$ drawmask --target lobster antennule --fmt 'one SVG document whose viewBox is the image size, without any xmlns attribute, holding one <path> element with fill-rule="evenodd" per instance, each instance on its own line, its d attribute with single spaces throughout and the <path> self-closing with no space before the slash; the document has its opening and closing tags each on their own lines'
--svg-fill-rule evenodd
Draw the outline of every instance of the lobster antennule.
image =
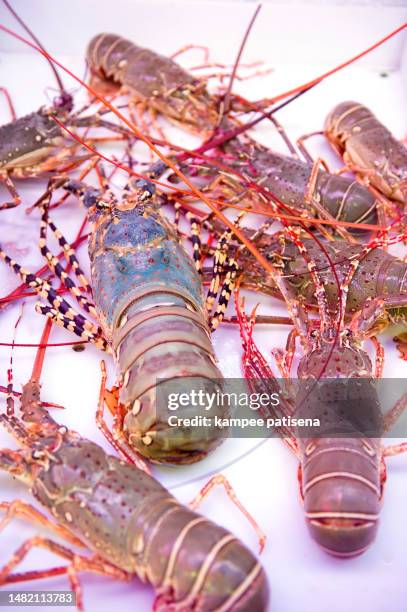
<svg viewBox="0 0 407 612">
<path fill-rule="evenodd" d="M 230 106 L 230 100 L 231 92 L 236 75 L 237 69 L 247 41 L 253 26 L 262 6 L 260 3 L 256 8 L 254 13 L 250 21 L 245 33 L 237 55 L 229 82 L 227 90 L 223 98 L 223 110 L 222 115 L 227 114 Z"/>
</svg>

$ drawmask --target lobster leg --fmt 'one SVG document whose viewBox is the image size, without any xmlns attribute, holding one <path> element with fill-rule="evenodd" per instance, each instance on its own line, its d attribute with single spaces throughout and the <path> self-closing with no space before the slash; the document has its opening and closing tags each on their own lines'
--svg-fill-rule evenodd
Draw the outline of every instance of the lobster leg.
<svg viewBox="0 0 407 612">
<path fill-rule="evenodd" d="M 85 545 L 65 527 L 52 521 L 30 504 L 22 500 L 16 500 L 9 502 L 0 502 L 0 510 L 5 510 L 5 515 L 0 522 L 0 532 L 15 518 L 21 518 L 38 525 L 45 527 L 50 530 L 58 536 L 68 541 L 72 544 L 78 547 L 82 547 Z"/>
<path fill-rule="evenodd" d="M 91 156 L 89 163 L 85 167 L 79 174 L 78 181 L 82 181 L 93 169 L 97 170 L 99 161 L 99 157 L 95 156 Z M 27 214 L 31 214 L 31 212 L 41 204 L 48 196 L 50 188 L 54 181 L 62 180 L 62 177 L 54 178 L 50 180 L 48 184 L 47 191 L 32 205 L 26 210 Z M 56 208 L 63 204 L 70 195 L 69 193 L 64 193 L 59 199 L 50 206 L 51 209 Z"/>
<path fill-rule="evenodd" d="M 78 577 L 78 571 L 89 571 L 100 574 L 111 576 L 118 579 L 127 579 L 127 575 L 123 572 L 101 559 L 94 559 L 79 555 L 68 548 L 48 538 L 36 536 L 34 536 L 22 544 L 15 552 L 9 561 L 0 570 L 0 584 L 13 583 L 27 579 L 27 575 L 32 579 L 39 579 L 49 577 L 53 575 L 53 568 L 17 575 L 10 574 L 14 568 L 23 561 L 23 560 L 32 549 L 37 547 L 42 548 L 54 553 L 70 562 L 65 571 L 68 575 L 71 587 L 76 596 L 76 605 L 78 610 L 83 610 L 83 604 L 82 591 Z"/>
<path fill-rule="evenodd" d="M 53 222 L 52 220 L 47 217 L 45 221 L 49 226 L 53 232 L 59 244 L 62 249 L 64 256 L 67 262 L 72 268 L 80 283 L 87 293 L 91 295 L 91 287 L 83 271 L 80 266 L 79 262 L 77 258 L 74 250 L 67 241 L 63 235 Z"/>
<path fill-rule="evenodd" d="M 219 293 L 219 297 L 217 307 L 215 313 L 209 317 L 209 324 L 211 331 L 214 331 L 222 321 L 235 285 L 235 279 L 238 272 L 238 267 L 236 262 L 234 259 L 230 259 L 228 265 L 229 269 Z"/>
<path fill-rule="evenodd" d="M 62 267 L 57 258 L 52 254 L 47 245 L 46 232 L 48 221 L 48 217 L 47 206 L 44 205 L 41 221 L 40 238 L 39 245 L 41 253 L 45 258 L 51 271 L 55 273 L 63 285 L 75 298 L 85 311 L 89 312 L 92 316 L 97 317 L 97 313 L 94 304 L 79 289 L 72 279 Z M 83 274 L 76 259 L 77 269 L 79 269 L 83 278 Z M 85 278 L 86 287 L 89 287 L 89 284 Z M 59 234 L 67 244 L 65 239 L 59 231 Z"/>
<path fill-rule="evenodd" d="M 15 274 L 19 275 L 23 282 L 36 291 L 40 295 L 46 298 L 52 307 L 62 313 L 66 318 L 70 319 L 77 325 L 84 328 L 92 334 L 101 335 L 101 329 L 97 327 L 75 311 L 65 299 L 60 296 L 50 284 L 34 274 L 29 272 L 8 256 L 0 246 L 0 256 L 5 262 L 14 272 Z"/>
<path fill-rule="evenodd" d="M 136 102 L 130 99 L 128 107 L 130 117 L 135 125 L 140 125 L 143 133 L 150 136 L 153 128 L 157 132 L 159 137 L 164 141 L 168 140 L 165 133 L 158 120 L 159 114 L 154 108 L 150 108 L 146 102 L 142 101 Z M 149 150 L 150 162 L 154 160 L 154 152 Z M 133 115 L 135 110 L 137 118 Z"/>
<path fill-rule="evenodd" d="M 315 136 L 324 136 L 324 131 L 316 131 L 311 133 L 305 134 L 297 139 L 296 143 L 305 160 L 310 163 L 314 163 L 314 159 L 308 150 L 304 143 L 308 139 Z M 330 171 L 325 161 L 321 161 L 326 171 L 330 173 Z"/>
<path fill-rule="evenodd" d="M 188 238 L 191 242 L 193 251 L 193 258 L 197 272 L 202 275 L 202 253 L 201 232 L 203 225 L 202 221 L 197 219 L 198 218 L 188 211 L 185 216 L 189 223 L 191 234 Z M 179 234 L 180 211 L 181 213 L 182 205 L 178 202 L 173 202 L 174 213 L 174 218 L 173 223 Z"/>
<path fill-rule="evenodd" d="M 175 201 L 171 199 L 169 199 L 170 202 L 173 203 L 174 213 L 174 218 L 173 223 L 178 232 L 179 231 L 180 213 L 180 211 L 182 207 L 180 203 Z"/>
<path fill-rule="evenodd" d="M 228 203 L 234 204 L 238 204 L 245 198 L 250 196 L 250 190 L 246 187 L 242 187 L 240 192 L 236 193 L 236 186 L 232 180 L 225 174 L 219 174 L 201 191 L 210 194 L 212 198 L 217 196 L 216 189 L 219 188 L 219 192 L 222 196 L 226 208 Z"/>
<path fill-rule="evenodd" d="M 40 303 L 36 304 L 36 309 L 39 313 L 47 316 L 53 320 L 56 324 L 65 328 L 73 332 L 84 340 L 93 342 L 103 350 L 108 350 L 108 345 L 106 341 L 103 337 L 101 328 L 96 325 L 74 310 L 66 300 L 60 296 L 50 284 L 21 267 L 18 263 L 11 259 L 0 247 L 0 256 L 14 272 L 20 276 L 24 283 L 33 288 L 38 294 L 44 296 L 52 306 L 47 306 Z"/>
<path fill-rule="evenodd" d="M 402 453 L 407 452 L 407 444 L 406 442 L 395 445 L 390 445 L 384 448 L 383 451 L 383 455 L 384 457 L 388 457 L 395 456 Z"/>
<path fill-rule="evenodd" d="M 218 296 L 218 301 L 215 313 L 209 317 L 209 326 L 212 331 L 217 328 L 223 319 L 227 307 L 235 284 L 235 279 L 239 269 L 235 259 L 227 259 L 228 242 L 231 237 L 231 231 L 226 231 L 221 236 L 218 244 L 213 254 L 214 260 L 213 268 L 210 274 L 210 287 L 207 293 L 207 309 L 212 310 L 214 303 Z M 193 257 L 197 271 L 202 275 L 202 246 L 200 235 L 202 226 L 212 232 L 213 228 L 207 218 L 203 220 L 197 218 L 189 211 L 185 213 L 185 218 L 190 222 L 191 234 L 190 238 L 193 248 Z M 182 208 L 180 203 L 176 202 L 173 204 L 175 212 L 174 224 L 178 227 Z M 222 273 L 227 270 L 222 286 L 220 287 Z M 235 223 L 239 223 L 240 218 L 239 216 Z"/>
<path fill-rule="evenodd" d="M 91 153 L 87 153 L 83 155 L 77 155 L 78 144 L 68 147 L 67 147 L 56 154 L 47 158 L 45 162 L 40 162 L 33 166 L 27 168 L 15 169 L 13 173 L 16 178 L 35 178 L 46 173 L 58 171 L 62 173 L 72 170 L 91 158 L 95 154 Z"/>
<path fill-rule="evenodd" d="M 395 343 L 400 355 L 402 359 L 406 360 L 407 358 L 407 334 L 404 332 L 394 337 L 393 340 Z"/>
<path fill-rule="evenodd" d="M 296 348 L 296 344 L 297 332 L 295 328 L 289 332 L 287 339 L 285 351 L 278 349 L 273 349 L 272 353 L 276 361 L 278 368 L 282 374 L 283 378 L 289 379 Z"/>
<path fill-rule="evenodd" d="M 202 267 L 201 262 L 202 258 L 201 251 L 201 242 L 200 235 L 201 227 L 196 217 L 190 216 L 189 219 L 191 231 L 191 242 L 193 250 L 193 257 L 196 269 L 197 269 L 198 273 L 202 274 Z"/>
<path fill-rule="evenodd" d="M 233 233 L 229 227 L 221 236 L 219 240 L 214 254 L 213 275 L 206 299 L 206 307 L 209 314 L 211 313 L 216 297 L 219 291 L 221 277 L 225 269 L 227 260 L 227 256 L 229 248 L 229 244 Z M 240 214 L 235 221 L 235 225 L 238 226 L 242 216 Z M 232 268 L 236 268 L 235 272 L 237 272 L 237 265 L 231 260 L 228 267 L 232 264 Z"/>
<path fill-rule="evenodd" d="M 352 171 L 355 175 L 359 182 L 368 188 L 375 196 L 377 200 L 377 212 L 379 224 L 384 228 L 389 224 L 389 219 L 391 211 L 396 211 L 396 207 L 393 202 L 392 202 L 376 189 L 371 183 L 369 176 L 374 175 L 374 171 L 369 169 L 359 167 L 352 162 L 348 157 L 346 153 L 343 154 L 343 159 L 346 165 L 335 172 L 336 175 L 340 175 Z M 340 150 L 337 154 L 341 155 Z"/>
<path fill-rule="evenodd" d="M 6 188 L 9 192 L 13 200 L 12 202 L 6 202 L 0 205 L 0 210 L 4 210 L 16 207 L 21 204 L 21 199 L 11 179 L 6 171 L 0 173 L 0 183 L 3 183 Z"/>
<path fill-rule="evenodd" d="M 57 325 L 64 328 L 73 333 L 86 342 L 92 342 L 98 348 L 107 352 L 110 352 L 109 344 L 99 332 L 97 327 L 93 326 L 93 331 L 89 331 L 89 325 L 92 325 L 89 321 L 86 327 L 84 325 L 68 316 L 64 315 L 58 310 L 49 306 L 39 302 L 35 304 L 35 308 L 38 313 L 48 317 Z"/>
<path fill-rule="evenodd" d="M 313 165 L 307 186 L 305 191 L 304 200 L 305 204 L 309 207 L 310 210 L 314 209 L 320 217 L 331 221 L 335 221 L 335 218 L 322 206 L 314 195 L 316 194 L 316 187 L 319 169 L 318 167 L 321 163 L 324 167 L 325 163 L 322 158 L 317 158 L 313 163 Z M 352 237 L 346 229 L 338 226 L 334 229 L 340 236 L 349 242 L 356 243 L 356 239 Z M 326 239 L 331 240 L 333 239 L 331 233 L 321 225 L 319 229 Z"/>
<path fill-rule="evenodd" d="M 222 485 L 224 488 L 229 498 L 249 521 L 258 536 L 260 554 L 265 546 L 266 536 L 250 513 L 246 509 L 237 497 L 233 488 L 229 481 L 221 473 L 212 477 L 205 485 L 194 499 L 190 502 L 189 507 L 193 510 L 197 509 L 204 499 L 215 486 Z"/>
<path fill-rule="evenodd" d="M 379 341 L 376 336 L 372 336 L 370 339 L 375 348 L 376 352 L 375 365 L 375 378 L 381 378 L 383 374 L 384 360 L 384 350 L 383 346 Z"/>
<path fill-rule="evenodd" d="M 383 327 L 387 327 L 387 322 L 390 321 L 396 323 L 405 321 L 406 315 L 402 312 L 397 311 L 407 307 L 407 294 L 402 293 L 394 295 L 388 295 L 376 296 L 375 298 L 367 299 L 362 309 L 353 316 L 349 326 L 351 330 L 356 330 L 364 335 L 375 335 L 375 331 L 380 332 Z"/>
<path fill-rule="evenodd" d="M 24 457 L 21 451 L 17 450 L 5 449 L 0 449 L 0 469 L 8 472 L 14 476 L 26 476 L 26 474 L 28 479 L 30 475 L 29 466 Z"/>
<path fill-rule="evenodd" d="M 11 435 L 22 445 L 24 445 L 29 433 L 23 422 L 19 419 L 14 416 L 15 415 L 8 416 L 4 414 L 0 414 L 0 423 L 8 432 Z"/>
<path fill-rule="evenodd" d="M 128 140 L 135 141 L 135 136 L 131 131 L 124 127 L 104 119 L 102 119 L 101 114 L 95 113 L 94 115 L 87 117 L 74 118 L 68 122 L 71 123 L 77 128 L 93 128 L 100 127 L 116 133 L 120 136 L 120 140 Z M 92 143 L 109 141 L 113 138 L 117 141 L 117 137 L 92 137 L 86 141 L 91 141 Z"/>
<path fill-rule="evenodd" d="M 120 412 L 120 406 L 118 402 L 118 397 L 114 398 L 114 402 L 107 400 L 108 394 L 106 388 L 106 382 L 107 376 L 104 362 L 102 360 L 101 365 L 102 374 L 98 406 L 96 414 L 96 421 L 97 425 L 107 440 L 118 453 L 121 457 L 130 463 L 134 464 L 140 469 L 149 474 L 151 473 L 144 459 L 136 452 L 128 446 L 123 434 L 123 428 L 121 422 L 122 418 Z M 108 403 L 109 408 L 113 415 L 113 431 L 110 430 L 104 418 L 104 409 L 105 403 Z M 114 395 L 110 393 L 110 399 Z"/>
<path fill-rule="evenodd" d="M 375 172 L 374 170 L 369 168 L 365 168 L 354 163 L 345 151 L 342 156 L 345 163 L 345 166 L 336 171 L 336 174 L 341 174 L 346 173 L 350 171 L 361 176 L 362 181 L 365 181 L 368 185 L 370 182 L 368 177 L 374 176 Z"/>
<path fill-rule="evenodd" d="M 188 51 L 193 49 L 196 50 L 202 50 L 204 54 L 204 58 L 203 63 L 208 66 L 209 60 L 209 49 L 207 46 L 191 44 L 187 44 L 181 48 L 171 55 L 170 54 L 170 59 L 174 59 L 182 54 L 183 54 Z"/>
<path fill-rule="evenodd" d="M 224 263 L 225 263 L 227 255 L 227 241 L 230 234 L 227 230 L 221 237 L 215 251 L 214 258 L 212 279 L 206 297 L 206 308 L 209 314 L 212 310 L 220 286 L 220 281 Z"/>
<path fill-rule="evenodd" d="M 286 145 L 290 153 L 294 158 L 299 159 L 299 156 L 295 147 L 288 136 L 284 128 L 273 115 L 269 115 L 269 120 L 273 123 Z"/>
<path fill-rule="evenodd" d="M 407 393 L 404 393 L 400 399 L 396 403 L 384 416 L 384 428 L 387 433 L 407 407 Z"/>
<path fill-rule="evenodd" d="M 304 141 L 309 138 L 318 135 L 324 136 L 324 132 L 319 131 L 301 136 L 297 141 L 297 145 L 299 149 L 308 163 L 315 163 L 313 158 L 305 146 Z M 313 200 L 312 203 L 321 216 L 329 220 L 334 220 L 334 218 L 327 212 L 325 208 L 319 207 L 319 203 Z M 349 232 L 343 228 L 337 227 L 336 230 L 342 237 L 349 241 L 354 243 L 357 242 Z M 338 211 L 335 218 L 339 220 L 341 213 L 341 209 L 347 199 L 348 193 L 344 194 L 341 207 Z M 318 160 L 325 170 L 330 173 L 329 167 L 324 160 L 319 158 Z M 371 211 L 369 210 L 358 219 L 354 221 L 357 223 L 362 222 L 364 217 L 369 215 Z M 335 175 L 350 171 L 351 167 L 347 167 L 335 172 Z M 382 227 L 386 225 L 384 218 L 382 214 L 382 222 L 381 220 Z M 378 212 L 380 216 L 381 209 L 379 208 Z M 337 151 L 338 155 L 341 155 L 340 151 Z M 348 191 L 351 189 L 351 184 Z M 364 184 L 366 182 L 360 181 Z"/>
<path fill-rule="evenodd" d="M 136 125 L 139 125 L 144 134 L 150 134 L 146 120 L 145 116 L 148 110 L 148 106 L 145 101 L 141 101 L 129 100 L 128 106 L 128 110 L 131 121 Z M 151 150 L 149 152 L 150 161 L 152 162 L 154 158 L 154 154 Z"/>
</svg>

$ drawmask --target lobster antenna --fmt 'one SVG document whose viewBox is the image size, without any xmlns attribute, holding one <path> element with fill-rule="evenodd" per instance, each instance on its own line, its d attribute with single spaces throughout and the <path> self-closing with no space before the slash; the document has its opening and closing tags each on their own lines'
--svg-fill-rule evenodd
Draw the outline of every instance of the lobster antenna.
<svg viewBox="0 0 407 612">
<path fill-rule="evenodd" d="M 233 69 L 228 86 L 227 90 L 224 96 L 224 105 L 222 115 L 227 114 L 230 105 L 230 101 L 231 91 L 236 75 L 237 70 L 241 59 L 242 54 L 250 33 L 258 14 L 263 5 L 259 4 L 256 9 L 247 28 L 243 39 L 241 44 L 234 64 Z"/>
<path fill-rule="evenodd" d="M 226 131 L 219 135 L 213 137 L 196 149 L 186 152 L 181 153 L 177 158 L 178 161 L 183 161 L 192 156 L 202 154 L 229 141 L 234 138 L 247 131 L 265 119 L 269 118 L 276 112 L 288 105 L 311 89 L 317 85 L 317 83 L 315 83 L 298 92 L 268 111 L 259 110 L 260 115 L 254 119 L 248 122 Z"/>
<path fill-rule="evenodd" d="M 25 23 L 22 19 L 17 13 L 7 0 L 2 0 L 5 5 L 22 27 L 36 43 L 43 51 L 45 51 L 44 47 L 36 36 Z M 56 68 L 52 62 L 47 58 L 47 60 L 54 74 L 58 84 L 60 90 L 62 95 L 66 93 L 62 80 Z"/>
</svg>

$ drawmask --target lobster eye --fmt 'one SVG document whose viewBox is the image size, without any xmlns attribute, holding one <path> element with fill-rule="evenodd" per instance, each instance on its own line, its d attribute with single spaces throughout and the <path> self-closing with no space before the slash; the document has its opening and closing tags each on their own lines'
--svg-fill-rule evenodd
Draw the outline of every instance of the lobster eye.
<svg viewBox="0 0 407 612">
<path fill-rule="evenodd" d="M 60 96 L 56 97 L 53 102 L 53 105 L 55 109 L 68 112 L 72 112 L 74 104 L 73 103 L 73 97 L 67 92 L 63 91 Z"/>
<path fill-rule="evenodd" d="M 83 196 L 83 203 L 86 208 L 89 208 L 95 205 L 97 205 L 99 198 L 100 200 L 101 195 L 99 190 L 92 188 L 87 188 Z"/>
<path fill-rule="evenodd" d="M 151 197 L 155 194 L 156 189 L 154 184 L 144 179 L 141 179 L 134 182 L 134 186 L 136 190 L 141 192 L 141 195 L 143 200 Z"/>
<path fill-rule="evenodd" d="M 310 337 L 313 338 L 317 338 L 318 334 L 317 330 L 312 330 L 310 333 Z"/>
</svg>

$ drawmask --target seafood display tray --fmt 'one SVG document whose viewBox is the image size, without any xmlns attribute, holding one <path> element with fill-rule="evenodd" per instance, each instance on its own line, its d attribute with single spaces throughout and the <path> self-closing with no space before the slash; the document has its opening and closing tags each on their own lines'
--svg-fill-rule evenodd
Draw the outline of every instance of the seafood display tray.
<svg viewBox="0 0 407 612">
<path fill-rule="evenodd" d="M 388 478 L 380 527 L 375 545 L 360 557 L 346 561 L 329 557 L 311 540 L 305 524 L 297 482 L 297 460 L 280 440 L 232 439 L 200 463 L 191 466 L 154 468 L 155 476 L 183 502 L 189 502 L 213 473 L 222 472 L 233 485 L 239 498 L 257 520 L 268 538 L 262 558 L 272 589 L 270 609 L 276 612 L 341 612 L 352 610 L 375 612 L 405 610 L 407 598 L 407 529 L 406 525 L 407 489 L 407 455 L 387 460 Z M 50 53 L 81 78 L 85 72 L 84 56 L 87 42 L 98 32 L 112 31 L 168 56 L 189 43 L 209 46 L 211 62 L 233 64 L 241 40 L 254 9 L 253 2 L 170 2 L 117 0 L 113 3 L 106 0 L 36 0 L 32 2 L 13 0 L 12 4 Z M 406 7 L 283 2 L 263 5 L 241 60 L 246 63 L 262 60 L 271 73 L 236 82 L 236 90 L 252 100 L 281 93 L 324 72 L 365 49 L 407 20 Z M 340 101 L 354 99 L 369 106 L 399 139 L 407 138 L 407 37 L 405 31 L 359 62 L 330 77 L 281 111 L 277 117 L 293 140 L 304 133 L 321 129 L 327 113 Z M 94 421 L 100 382 L 100 352 L 89 344 L 84 352 L 74 352 L 71 347 L 48 348 L 44 365 L 42 399 L 64 405 L 65 409 L 56 413 L 59 420 L 111 451 Z M 2 33 L 0 37 L 0 85 L 8 89 L 19 117 L 49 102 L 55 94 L 55 82 L 45 58 Z M 34 271 L 43 264 L 38 248 L 38 212 L 27 216 L 23 210 L 39 196 L 44 180 L 17 184 L 25 206 L 1 213 L 1 244 L 14 258 Z M 85 610 L 107 612 L 119 605 L 122 612 L 151 610 L 153 591 L 136 580 L 126 584 L 87 574 L 83 578 Z M 213 491 L 201 508 L 201 512 L 238 535 L 252 550 L 257 551 L 255 534 L 221 489 Z M 214 335 L 214 346 L 225 377 L 241 377 L 241 347 L 238 328 L 224 324 Z M 38 530 L 16 519 L 0 535 L 0 567 L 20 543 Z M 26 298 L 23 318 L 17 332 L 17 342 L 38 343 L 44 322 L 34 311 L 35 298 Z M 69 240 L 73 240 L 85 214 L 72 197 L 52 215 Z M 381 338 L 386 354 L 384 377 L 406 377 L 406 362 L 400 359 L 392 339 L 396 329 L 387 330 Z M 267 359 L 273 347 L 283 347 L 289 328 L 280 326 L 268 330 L 264 326 L 257 329 L 255 338 Z M 35 349 L 14 348 L 14 386 L 19 390 L 30 374 Z M 0 342 L 10 342 L 21 307 L 21 302 L 0 311 Z M 17 498 L 33 501 L 24 487 L 0 472 L 0 502 Z M 253 135 L 266 145 L 286 154 L 284 142 L 270 123 L 262 123 Z M 286 314 L 285 306 L 273 299 L 247 292 L 247 309 L 260 302 L 260 313 Z M 61 562 L 47 551 L 34 550 L 21 566 L 21 570 L 51 567 Z M 341 164 L 322 137 L 309 141 L 313 154 L 324 157 L 333 169 Z M 25 585 L 20 588 L 68 590 L 65 576 Z M 3 263 L 0 267 L 1 296 L 6 295 L 20 283 Z M 5 384 L 11 349 L 0 345 L 0 384 Z M 180 55 L 179 62 L 186 68 L 202 63 L 202 51 L 196 50 Z M 24 35 L 18 24 L 0 5 L 0 23 Z M 70 342 L 73 338 L 67 331 L 53 328 L 51 342 Z M 0 123 L 11 120 L 5 99 L 0 96 Z M 181 143 L 197 142 L 171 128 L 171 135 Z M 0 447 L 14 445 L 9 436 L 0 429 Z M 84 268 L 88 271 L 86 246 L 82 245 L 78 253 Z M 71 92 L 79 85 L 62 73 L 63 81 Z M 114 371 L 108 357 L 109 383 L 114 384 Z M 403 248 L 397 246 L 392 252 L 405 256 Z"/>
</svg>

